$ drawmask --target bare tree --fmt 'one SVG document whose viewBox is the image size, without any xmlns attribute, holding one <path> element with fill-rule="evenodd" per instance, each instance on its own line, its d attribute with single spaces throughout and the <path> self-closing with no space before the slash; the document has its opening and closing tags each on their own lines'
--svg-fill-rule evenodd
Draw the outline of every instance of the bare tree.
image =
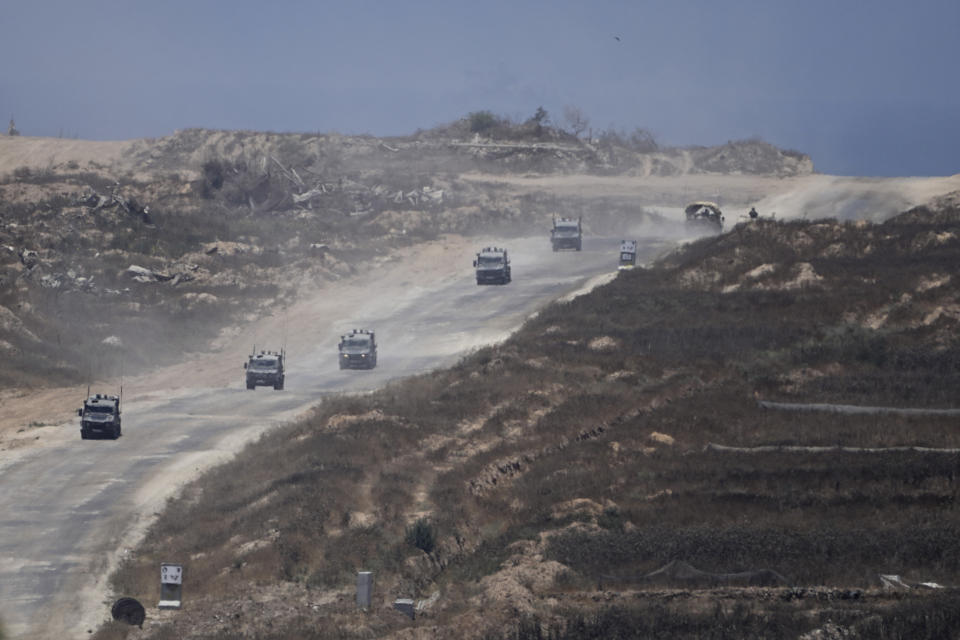
<svg viewBox="0 0 960 640">
<path fill-rule="evenodd" d="M 658 150 L 659 146 L 655 139 L 654 135 L 648 130 L 637 127 L 629 138 L 629 142 L 634 150 L 642 152 L 653 152 Z"/>
<path fill-rule="evenodd" d="M 568 105 L 564 107 L 563 112 L 564 120 L 569 130 L 575 137 L 579 137 L 589 126 L 589 120 L 585 114 L 580 108 Z"/>
</svg>

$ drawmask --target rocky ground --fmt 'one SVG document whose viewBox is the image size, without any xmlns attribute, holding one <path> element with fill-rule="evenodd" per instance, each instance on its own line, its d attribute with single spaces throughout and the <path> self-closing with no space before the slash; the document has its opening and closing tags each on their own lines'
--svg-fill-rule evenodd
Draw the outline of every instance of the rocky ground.
<svg viewBox="0 0 960 640">
<path fill-rule="evenodd" d="M 189 130 L 161 139 L 111 143 L 0 137 L 0 293 L 0 379 L 6 387 L 33 388 L 54 383 L 83 383 L 171 363 L 187 352 L 205 348 L 224 326 L 250 321 L 290 303 L 305 284 L 335 281 L 354 274 L 377 257 L 446 233 L 537 232 L 547 226 L 551 215 L 585 215 L 590 232 L 614 234 L 640 228 L 640 222 L 675 219 L 685 202 L 706 197 L 722 200 L 731 222 L 758 201 L 768 217 L 885 216 L 926 200 L 932 190 L 947 191 L 938 181 L 844 182 L 811 174 L 810 159 L 757 142 L 732 143 L 720 148 L 638 151 L 606 141 L 586 142 L 555 134 L 532 140 L 524 130 L 507 139 L 481 138 L 454 126 L 401 139 Z"/>
<path fill-rule="evenodd" d="M 772 624 L 814 637 L 869 636 L 878 615 L 895 633 L 953 623 L 903 595 L 885 595 L 875 577 L 882 572 L 903 574 L 907 583 L 958 583 L 949 544 L 953 523 L 952 467 L 935 454 L 884 458 L 879 471 L 860 459 L 722 457 L 705 445 L 838 444 L 856 447 L 957 447 L 943 421 L 798 419 L 756 412 L 755 398 L 947 407 L 956 374 L 956 194 L 958 178 L 883 181 L 815 176 L 808 158 L 752 141 L 712 149 L 640 150 L 611 141 L 584 142 L 557 135 L 472 136 L 461 124 L 398 139 L 189 130 L 163 139 L 113 143 L 0 138 L 0 378 L 4 385 L 0 449 L 21 448 L 69 415 L 86 382 L 142 374 L 153 389 L 219 373 L 195 367 L 192 351 L 242 352 L 254 326 L 270 326 L 308 290 L 348 285 L 399 254 L 433 246 L 439 238 L 546 231 L 551 215 L 583 215 L 590 234 L 680 233 L 682 205 L 694 199 L 720 200 L 731 232 L 693 244 L 652 268 L 621 276 L 595 294 L 549 308 L 507 344 L 475 353 L 457 367 L 361 398 L 326 403 L 315 415 L 261 445 L 262 473 L 290 470 L 282 479 L 249 473 L 266 492 L 232 480 L 229 466 L 210 474 L 165 513 L 146 543 L 114 579 L 117 591 L 155 602 L 153 567 L 160 556 L 188 557 L 205 585 L 200 606 L 178 614 L 156 613 L 148 630 L 109 626 L 98 637 L 360 637 L 444 637 L 470 628 L 476 637 L 559 637 L 578 626 L 608 636 L 640 619 L 684 621 L 660 627 L 677 638 L 725 623 L 735 638 Z M 673 574 L 659 592 L 635 583 L 672 560 L 685 560 L 703 574 L 718 575 L 768 570 L 791 581 L 772 590 L 749 586 L 716 595 Z M 375 566 L 382 599 L 367 616 L 352 608 L 350 574 L 358 565 Z M 397 616 L 387 596 L 403 593 L 420 603 L 416 622 Z M 162 531 L 195 522 L 191 549 L 179 549 Z M 361 474 L 357 450 L 378 458 L 378 475 Z M 737 225 L 742 214 L 755 203 L 763 219 Z M 220 504 L 247 505 L 224 518 Z M 867 552 L 852 552 L 849 539 L 863 540 Z M 882 225 L 876 222 L 929 201 Z M 789 611 L 766 603 L 793 602 Z"/>
<path fill-rule="evenodd" d="M 114 577 L 117 591 L 155 599 L 153 569 L 161 556 L 189 557 L 203 601 L 177 614 L 160 613 L 143 633 L 114 625 L 98 637 L 370 637 L 585 638 L 638 634 L 644 637 L 950 637 L 958 630 L 955 493 L 955 418 L 935 412 L 953 406 L 958 378 L 957 285 L 949 270 L 960 250 L 960 217 L 953 194 L 882 223 L 758 220 L 684 247 L 650 268 L 628 272 L 589 294 L 547 308 L 505 344 L 479 351 L 451 369 L 413 379 L 365 397 L 327 401 L 309 418 L 263 440 L 236 460 L 251 482 L 239 484 L 231 464 L 208 474 L 165 512 L 134 559 Z M 930 415 L 799 413 L 762 408 L 757 400 L 929 409 Z M 370 612 L 357 612 L 352 599 L 353 570 L 360 565 L 375 571 L 378 597 Z M 391 607 L 394 597 L 412 597 L 419 613 L 410 621 Z M 189 542 L 177 529 L 190 521 Z M 222 504 L 243 505 L 222 514 Z"/>
<path fill-rule="evenodd" d="M 686 175 L 713 191 L 717 158 L 723 158 L 723 169 L 740 172 L 761 171 L 778 176 L 752 192 L 734 184 L 727 190 L 737 202 L 777 191 L 782 177 L 810 172 L 809 159 L 756 142 L 735 143 L 718 149 L 648 150 L 642 153 L 607 140 L 596 145 L 548 131 L 538 138 L 517 130 L 482 137 L 470 134 L 461 123 L 403 138 L 185 130 L 166 138 L 118 142 L 0 137 L 0 374 L 5 427 L 25 435 L 34 427 L 66 419 L 65 409 L 40 415 L 23 405 L 25 399 L 56 395 L 40 391 L 51 386 L 119 385 L 120 378 L 176 363 L 185 353 L 205 350 L 237 333 L 235 327 L 273 314 L 293 303 L 304 290 L 354 276 L 398 251 L 449 233 L 479 234 L 544 231 L 552 215 L 585 215 L 590 233 L 618 233 L 664 216 L 643 206 L 648 202 L 680 208 L 687 194 L 671 187 L 642 202 L 634 196 L 560 196 L 553 188 L 509 183 L 520 163 L 536 177 L 573 169 L 620 176 L 623 183 L 637 185 L 655 175 Z"/>
</svg>

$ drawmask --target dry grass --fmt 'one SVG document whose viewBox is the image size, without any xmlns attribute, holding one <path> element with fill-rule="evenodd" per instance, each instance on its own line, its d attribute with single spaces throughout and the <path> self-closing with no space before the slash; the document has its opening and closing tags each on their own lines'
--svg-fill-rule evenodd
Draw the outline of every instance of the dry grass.
<svg viewBox="0 0 960 640">
<path fill-rule="evenodd" d="M 953 227 L 915 222 L 862 228 L 822 222 L 761 225 L 691 245 L 654 269 L 629 271 L 593 293 L 546 309 L 503 345 L 478 351 L 450 369 L 413 378 L 364 397 L 326 400 L 306 421 L 267 434 L 234 461 L 214 471 L 169 505 L 136 555 L 113 577 L 117 592 L 151 601 L 156 562 L 169 557 L 189 558 L 186 589 L 229 607 L 243 585 L 289 585 L 302 600 L 350 588 L 357 569 L 374 570 L 381 606 L 365 619 L 342 604 L 301 610 L 255 628 L 259 637 L 362 637 L 400 633 L 406 624 L 385 605 L 395 597 L 423 597 L 441 591 L 428 623 L 470 637 L 612 638 L 623 629 L 644 629 L 644 637 L 746 637 L 793 637 L 834 622 L 859 637 L 946 637 L 960 629 L 952 591 L 927 599 L 813 597 L 791 605 L 797 590 L 693 593 L 659 602 L 639 577 L 676 559 L 716 573 L 771 568 L 801 588 L 819 585 L 847 595 L 874 587 L 879 573 L 897 573 L 909 580 L 960 584 L 960 461 L 956 455 L 917 452 L 728 454 L 704 451 L 707 442 L 747 446 L 765 444 L 958 447 L 955 419 L 791 413 L 760 409 L 754 398 L 908 406 L 945 406 L 955 402 L 960 373 L 960 348 L 954 319 L 917 324 L 930 307 L 957 300 L 956 279 L 916 293 L 916 286 L 960 260 L 960 243 L 952 241 L 917 250 L 917 239 L 952 232 Z M 565 567 L 552 581 L 506 580 L 506 572 L 553 562 Z M 798 262 L 809 263 L 823 279 L 816 287 L 778 288 Z M 411 544 L 407 532 L 423 517 L 437 537 L 430 554 Z M 761 287 L 723 288 L 766 263 L 777 263 Z M 692 288 L 683 272 L 708 265 L 719 277 Z M 876 308 L 902 303 L 880 329 L 863 322 Z M 598 609 L 593 590 L 598 582 L 618 601 L 618 609 Z M 230 627 L 211 623 L 193 636 L 230 637 Z M 619 345 L 612 351 L 588 347 L 599 336 Z M 486 602 L 484 624 L 463 625 Z M 538 616 L 516 624 L 519 602 Z M 838 256 L 835 246 L 877 248 Z"/>
</svg>

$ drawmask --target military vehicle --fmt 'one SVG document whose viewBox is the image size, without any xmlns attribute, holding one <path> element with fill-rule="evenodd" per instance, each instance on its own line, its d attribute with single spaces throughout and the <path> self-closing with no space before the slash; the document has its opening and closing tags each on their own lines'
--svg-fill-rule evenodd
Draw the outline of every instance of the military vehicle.
<svg viewBox="0 0 960 640">
<path fill-rule="evenodd" d="M 487 284 L 506 284 L 511 282 L 511 269 L 507 249 L 495 247 L 486 247 L 477 253 L 473 265 L 476 270 L 476 280 L 478 285 Z"/>
<path fill-rule="evenodd" d="M 552 248 L 554 252 L 564 249 L 573 249 L 577 251 L 582 251 L 582 217 L 575 220 L 571 218 L 561 218 L 553 217 L 553 227 L 551 231 L 551 238 Z"/>
<path fill-rule="evenodd" d="M 631 269 L 636 265 L 637 251 L 637 241 L 633 240 L 622 240 L 620 247 L 618 269 L 622 270 L 627 269 Z"/>
<path fill-rule="evenodd" d="M 716 203 L 705 201 L 699 201 L 687 205 L 685 209 L 686 222 L 688 227 L 702 229 L 719 233 L 723 228 L 724 218 L 720 209 Z"/>
<path fill-rule="evenodd" d="M 78 415 L 81 419 L 80 431 L 82 439 L 90 439 L 96 437 L 110 437 L 115 440 L 121 436 L 121 401 L 118 395 L 94 394 L 87 397 L 82 408 L 78 409 Z"/>
<path fill-rule="evenodd" d="M 255 390 L 256 386 L 272 386 L 276 390 L 283 390 L 285 377 L 284 367 L 285 361 L 285 351 L 261 351 L 257 354 L 255 348 L 253 353 L 249 356 L 247 362 L 243 364 L 246 371 L 246 389 Z"/>
<path fill-rule="evenodd" d="M 374 369 L 377 364 L 377 347 L 375 335 L 373 331 L 362 329 L 354 329 L 342 336 L 338 346 L 339 352 L 339 369 Z"/>
</svg>

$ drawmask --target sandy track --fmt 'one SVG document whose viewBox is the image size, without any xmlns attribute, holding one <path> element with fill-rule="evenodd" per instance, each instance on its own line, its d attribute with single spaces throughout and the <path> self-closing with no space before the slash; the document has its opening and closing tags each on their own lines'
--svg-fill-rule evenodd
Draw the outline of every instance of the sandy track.
<svg viewBox="0 0 960 640">
<path fill-rule="evenodd" d="M 242 365 L 254 343 L 263 348 L 280 348 L 285 337 L 291 366 L 298 365 L 298 355 L 311 351 L 317 338 L 315 328 L 335 322 L 325 301 L 337 299 L 342 309 L 348 309 L 365 296 L 375 281 L 379 290 L 388 288 L 400 291 L 426 277 L 442 276 L 438 265 L 463 264 L 468 271 L 475 242 L 459 236 L 445 236 L 438 241 L 401 250 L 372 264 L 362 275 L 343 281 L 325 284 L 321 287 L 308 281 L 303 283 L 300 301 L 254 323 L 225 329 L 210 352 L 185 355 L 182 362 L 143 375 L 128 377 L 124 380 L 124 403 L 150 401 L 195 388 L 224 387 L 242 381 Z M 78 425 L 75 413 L 86 393 L 86 385 L 38 390 L 14 389 L 0 392 L 0 462 L 27 448 L 60 442 L 78 437 Z M 91 392 L 116 392 L 120 385 L 120 379 L 101 380 L 91 385 Z"/>
</svg>

